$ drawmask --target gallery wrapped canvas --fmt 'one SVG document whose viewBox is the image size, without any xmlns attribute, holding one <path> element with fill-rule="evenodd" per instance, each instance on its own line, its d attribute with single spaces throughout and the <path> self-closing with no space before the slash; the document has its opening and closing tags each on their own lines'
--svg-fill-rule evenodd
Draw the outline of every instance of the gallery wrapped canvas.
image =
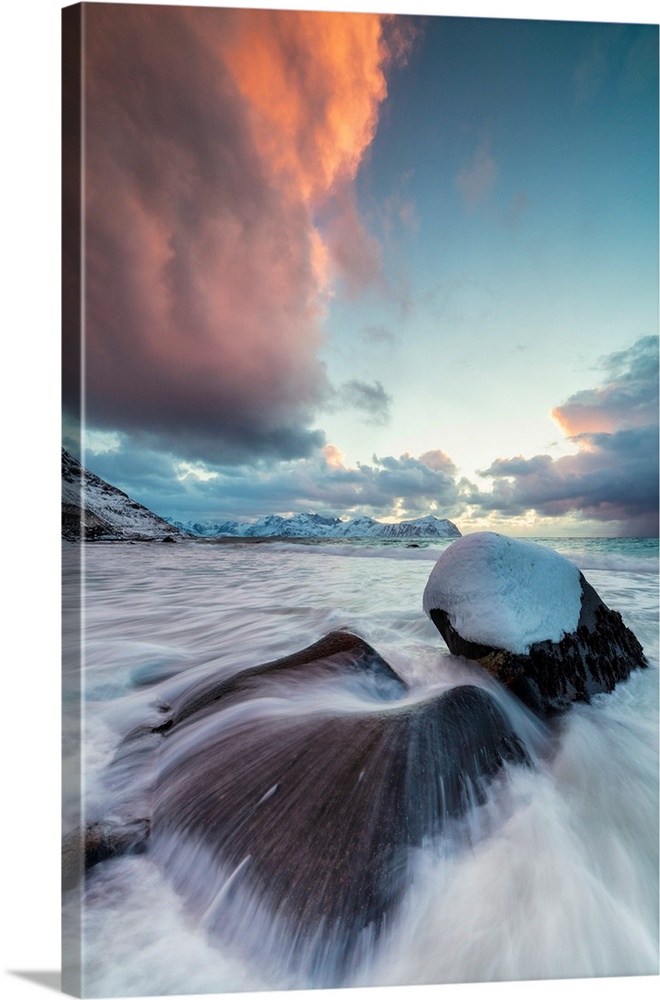
<svg viewBox="0 0 660 1000">
<path fill-rule="evenodd" d="M 145 4 L 82 3 L 63 9 L 63 987 L 77 997 L 112 997 L 656 976 L 658 972 L 658 338 L 657 333 L 658 25 Z"/>
</svg>

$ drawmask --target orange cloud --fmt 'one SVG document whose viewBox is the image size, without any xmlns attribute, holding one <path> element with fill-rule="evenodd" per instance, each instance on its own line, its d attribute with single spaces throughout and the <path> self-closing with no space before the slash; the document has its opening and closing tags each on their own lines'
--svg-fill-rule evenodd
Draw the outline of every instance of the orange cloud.
<svg viewBox="0 0 660 1000">
<path fill-rule="evenodd" d="M 243 97 L 249 102 L 257 148 L 287 184 L 309 204 L 326 197 L 336 184 L 353 178 L 376 130 L 379 105 L 388 93 L 383 68 L 389 54 L 383 38 L 381 15 L 374 14 L 248 10 L 240 11 L 235 31 L 222 45 L 224 58 Z"/>
<path fill-rule="evenodd" d="M 617 429 L 620 422 L 618 414 L 614 412 L 610 413 L 606 408 L 607 400 L 603 393 L 596 390 L 590 394 L 589 404 L 573 403 L 569 402 L 552 410 L 551 416 L 565 434 L 572 437 L 585 433 L 610 433 Z"/>
<path fill-rule="evenodd" d="M 343 462 L 344 458 L 344 453 L 339 448 L 332 444 L 328 444 L 323 449 L 323 453 L 326 463 L 329 468 L 338 469 L 344 468 Z"/>
<path fill-rule="evenodd" d="M 434 449 L 426 452 L 419 456 L 419 461 L 435 471 L 444 471 L 451 475 L 455 474 L 456 470 L 454 463 L 450 457 L 440 449 Z"/>
<path fill-rule="evenodd" d="M 349 291 L 379 279 L 378 246 L 364 229 L 356 207 L 352 182 L 377 127 L 379 108 L 387 93 L 385 73 L 388 62 L 405 55 L 406 21 L 373 15 L 107 4 L 91 5 L 85 16 L 86 366 L 87 418 L 99 426 L 143 433 L 189 458 L 240 460 L 246 455 L 264 454 L 288 458 L 310 454 L 325 442 L 321 431 L 313 428 L 316 414 L 332 392 L 319 354 L 323 310 L 333 270 L 346 273 Z M 73 369 L 64 396 L 78 392 Z M 358 260 L 345 250 L 347 242 L 362 249 Z M 317 222 L 325 211 L 326 231 Z"/>
<path fill-rule="evenodd" d="M 582 390 L 574 394 L 563 404 L 553 409 L 551 415 L 567 435 L 613 433 L 658 424 L 658 336 L 646 336 L 637 340 L 632 346 L 603 359 L 600 364 L 609 375 L 605 384 L 591 389 Z"/>
<path fill-rule="evenodd" d="M 234 30 L 220 39 L 221 55 L 249 108 L 253 140 L 270 175 L 289 199 L 302 202 L 309 212 L 314 271 L 321 290 L 328 292 L 333 274 L 343 277 L 349 295 L 355 296 L 365 288 L 379 283 L 381 276 L 380 248 L 358 215 L 351 183 L 376 132 L 380 105 L 387 95 L 385 70 L 392 62 L 405 63 L 416 32 L 410 21 L 390 15 L 306 11 L 246 10 L 234 12 Z M 330 216 L 325 218 L 325 237 L 314 224 L 313 213 L 322 209 L 333 198 Z"/>
</svg>

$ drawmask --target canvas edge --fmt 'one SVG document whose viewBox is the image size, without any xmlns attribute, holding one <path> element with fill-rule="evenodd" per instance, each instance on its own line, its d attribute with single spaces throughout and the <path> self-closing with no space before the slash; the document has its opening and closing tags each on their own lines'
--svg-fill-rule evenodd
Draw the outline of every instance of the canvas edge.
<svg viewBox="0 0 660 1000">
<path fill-rule="evenodd" d="M 62 604 L 62 909 L 61 925 L 62 993 L 82 997 L 82 855 L 79 837 L 71 835 L 72 820 L 74 830 L 82 827 L 82 707 L 81 694 L 82 670 L 82 545 L 62 542 L 62 585 L 66 577 L 71 600 Z M 62 182 L 61 197 L 62 227 L 62 383 L 68 382 L 68 399 L 74 398 L 73 426 L 75 435 L 80 439 L 82 424 L 82 170 L 81 166 L 82 142 L 83 72 L 82 52 L 84 5 L 77 3 L 61 10 L 61 82 L 62 86 L 61 129 Z M 65 862 L 65 834 L 74 855 Z M 73 885 L 65 889 L 66 866 Z"/>
</svg>

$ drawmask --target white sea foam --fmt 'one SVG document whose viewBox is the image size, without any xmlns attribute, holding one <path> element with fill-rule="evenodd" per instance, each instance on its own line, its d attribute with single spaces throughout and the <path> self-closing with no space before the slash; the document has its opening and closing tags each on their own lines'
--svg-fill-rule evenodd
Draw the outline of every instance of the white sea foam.
<svg viewBox="0 0 660 1000">
<path fill-rule="evenodd" d="M 609 552 L 630 565 L 655 558 L 645 543 L 599 540 L 599 567 L 585 573 L 608 606 L 618 609 L 644 645 L 651 665 L 591 704 L 572 708 L 553 735 L 475 667 L 449 655 L 437 631 L 423 613 L 420 600 L 429 572 L 428 550 L 352 545 L 350 555 L 369 550 L 369 558 L 346 558 L 337 545 L 149 545 L 87 546 L 85 759 L 88 819 L 101 817 L 104 807 L 116 814 L 124 789 L 110 786 L 103 774 L 121 737 L 136 724 L 158 718 L 158 706 L 204 676 L 225 675 L 294 652 L 335 628 L 350 628 L 371 643 L 412 687 L 411 699 L 461 683 L 478 683 L 495 692 L 513 727 L 533 750 L 534 770 L 517 770 L 474 820 L 474 842 L 470 851 L 432 845 L 416 852 L 414 880 L 384 941 L 355 971 L 349 985 L 450 982 L 555 977 L 657 975 L 658 777 L 658 629 L 657 574 L 603 566 Z M 312 979 L 256 952 L 246 957 L 220 938 L 211 944 L 202 925 L 176 894 L 166 874 L 148 854 L 99 864 L 87 882 L 83 914 L 85 987 L 89 995 L 138 996 L 306 987 Z M 349 712 L 361 699 L 358 689 L 317 691 L 326 711 L 331 698 Z M 556 547 L 583 559 L 590 546 L 561 540 Z M 124 778 L 147 789 L 150 767 Z M 313 693 L 298 690 L 299 709 L 314 710 Z M 65 562 L 65 588 L 76 589 Z"/>
<path fill-rule="evenodd" d="M 375 541 L 370 543 L 352 542 L 307 542 L 303 543 L 273 542 L 268 545 L 275 551 L 290 551 L 295 550 L 313 555 L 321 555 L 352 558 L 435 561 L 440 553 L 456 539 L 447 539 L 413 543 L 400 541 L 392 542 Z"/>
<path fill-rule="evenodd" d="M 566 556 L 582 570 L 610 570 L 614 572 L 635 572 L 658 574 L 658 540 L 649 538 L 639 539 L 616 538 L 544 538 L 533 540 Z M 265 543 L 274 551 L 306 553 L 311 556 L 324 555 L 338 557 L 435 562 L 441 553 L 457 540 L 451 539 L 425 539 L 412 542 L 403 540 L 391 541 L 350 542 L 328 541 L 282 541 Z"/>
</svg>

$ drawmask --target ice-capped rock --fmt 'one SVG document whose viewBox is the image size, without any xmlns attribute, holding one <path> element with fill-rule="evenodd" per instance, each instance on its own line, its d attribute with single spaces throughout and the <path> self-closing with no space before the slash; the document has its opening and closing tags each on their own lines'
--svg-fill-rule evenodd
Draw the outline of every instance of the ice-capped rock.
<svg viewBox="0 0 660 1000">
<path fill-rule="evenodd" d="M 476 660 L 489 672 L 542 715 L 563 709 L 574 701 L 588 701 L 596 693 L 610 691 L 636 667 L 645 665 L 642 647 L 616 611 L 610 611 L 574 564 L 553 550 L 541 545 L 487 531 L 461 537 L 440 555 L 430 575 L 423 597 L 424 609 L 439 630 L 452 653 Z"/>
</svg>

